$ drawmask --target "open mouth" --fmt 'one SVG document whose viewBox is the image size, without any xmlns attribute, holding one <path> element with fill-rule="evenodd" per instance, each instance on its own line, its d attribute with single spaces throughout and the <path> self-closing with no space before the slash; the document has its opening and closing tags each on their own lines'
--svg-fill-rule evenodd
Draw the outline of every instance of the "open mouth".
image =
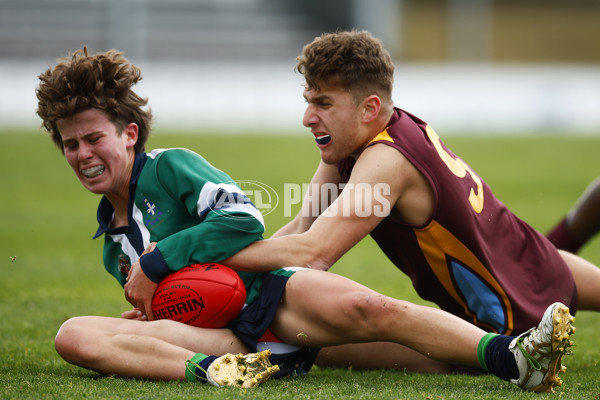
<svg viewBox="0 0 600 400">
<path fill-rule="evenodd" d="M 99 165 L 90 168 L 84 169 L 81 171 L 84 176 L 88 178 L 92 178 L 96 177 L 100 175 L 104 172 L 105 168 L 103 165 Z"/>
<path fill-rule="evenodd" d="M 318 145 L 325 145 L 329 143 L 331 139 L 331 138 L 329 135 L 325 134 L 324 135 L 316 136 L 315 134 L 315 140 Z"/>
</svg>

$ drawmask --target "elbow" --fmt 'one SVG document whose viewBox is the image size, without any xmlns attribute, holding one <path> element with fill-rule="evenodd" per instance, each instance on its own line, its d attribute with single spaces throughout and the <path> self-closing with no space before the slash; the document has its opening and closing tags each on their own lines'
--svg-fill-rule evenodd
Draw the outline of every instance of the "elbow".
<svg viewBox="0 0 600 400">
<path fill-rule="evenodd" d="M 301 255 L 300 253 L 298 258 L 302 261 L 298 265 L 317 270 L 327 271 L 339 258 L 334 251 L 321 243 L 306 243 L 302 248 Z"/>
<path fill-rule="evenodd" d="M 333 262 L 330 262 L 326 260 L 320 259 L 307 263 L 307 265 L 306 265 L 308 268 L 317 270 L 326 271 L 333 265 Z"/>
</svg>

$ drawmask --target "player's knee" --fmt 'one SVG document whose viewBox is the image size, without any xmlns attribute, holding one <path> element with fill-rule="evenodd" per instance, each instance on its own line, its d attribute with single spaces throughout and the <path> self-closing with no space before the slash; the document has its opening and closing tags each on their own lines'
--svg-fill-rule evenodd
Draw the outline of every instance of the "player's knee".
<svg viewBox="0 0 600 400">
<path fill-rule="evenodd" d="M 74 317 L 64 322 L 57 333 L 55 340 L 55 348 L 58 354 L 67 362 L 78 365 L 84 365 L 90 362 L 94 357 L 94 346 L 89 345 L 89 340 L 92 336 L 86 324 L 85 317 Z"/>
<path fill-rule="evenodd" d="M 347 316 L 364 331 L 368 335 L 370 339 L 376 338 L 381 338 L 382 332 L 389 328 L 389 321 L 394 318 L 401 318 L 404 309 L 403 306 L 405 302 L 399 301 L 380 294 L 366 293 L 357 293 L 349 297 L 350 311 Z M 405 308 L 411 304 L 407 302 Z"/>
</svg>

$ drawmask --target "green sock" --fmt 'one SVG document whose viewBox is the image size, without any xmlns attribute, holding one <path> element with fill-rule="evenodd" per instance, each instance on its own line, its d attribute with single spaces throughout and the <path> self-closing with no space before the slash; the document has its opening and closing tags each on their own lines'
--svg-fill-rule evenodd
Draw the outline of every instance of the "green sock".
<svg viewBox="0 0 600 400">
<path fill-rule="evenodd" d="M 481 366 L 484 370 L 489 372 L 488 366 L 485 361 L 485 357 L 486 349 L 488 345 L 494 337 L 499 335 L 495 333 L 488 333 L 483 336 L 478 345 L 477 350 L 477 357 L 479 362 Z"/>
<path fill-rule="evenodd" d="M 186 366 L 185 377 L 186 381 L 191 382 L 195 382 L 201 379 L 205 378 L 205 374 L 200 371 L 196 371 L 201 364 L 208 356 L 202 353 L 196 353 L 190 360 L 186 361 Z"/>
</svg>

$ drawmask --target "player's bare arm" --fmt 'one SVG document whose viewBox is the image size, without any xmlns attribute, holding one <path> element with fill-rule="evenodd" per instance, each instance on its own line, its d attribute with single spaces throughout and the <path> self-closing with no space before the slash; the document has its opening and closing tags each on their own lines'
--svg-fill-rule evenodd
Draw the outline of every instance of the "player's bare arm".
<svg viewBox="0 0 600 400">
<path fill-rule="evenodd" d="M 292 221 L 280 228 L 272 237 L 275 237 L 306 232 L 321 213 L 326 208 L 336 199 L 334 198 L 322 198 L 320 188 L 327 184 L 337 185 L 342 181 L 336 166 L 326 164 L 321 161 L 312 179 L 302 204 L 302 208 Z"/>
<path fill-rule="evenodd" d="M 433 196 L 425 178 L 420 174 L 405 157 L 395 150 L 381 143 L 367 148 L 358 159 L 349 181 L 340 195 L 323 214 L 318 217 L 306 232 L 268 239 L 253 244 L 227 260 L 226 264 L 240 270 L 264 271 L 287 266 L 302 266 L 318 269 L 326 270 L 346 252 L 374 229 L 381 220 L 393 209 L 409 224 L 423 225 L 429 218 L 433 208 Z"/>
</svg>

